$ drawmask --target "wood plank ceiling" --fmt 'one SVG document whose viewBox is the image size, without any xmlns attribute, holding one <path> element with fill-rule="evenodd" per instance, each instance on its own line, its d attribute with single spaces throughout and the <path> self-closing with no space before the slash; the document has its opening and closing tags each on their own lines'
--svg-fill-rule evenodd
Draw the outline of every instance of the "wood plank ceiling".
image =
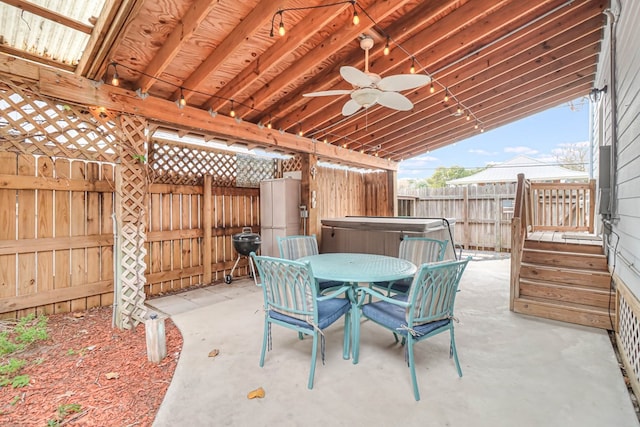
<svg viewBox="0 0 640 427">
<path fill-rule="evenodd" d="M 75 70 L 78 75 L 108 83 L 117 69 L 120 87 L 162 99 L 177 100 L 183 95 L 189 106 L 229 116 L 232 108 L 237 118 L 290 133 L 301 132 L 318 144 L 327 143 L 395 161 L 410 158 L 588 94 L 592 88 L 604 30 L 606 1 L 582 0 L 430 0 L 361 0 L 310 9 L 333 2 L 314 0 L 110 0 L 94 28 L 90 42 Z M 340 111 L 350 95 L 307 98 L 303 93 L 352 87 L 339 76 L 343 64 L 364 70 L 364 53 L 358 39 L 365 34 L 375 39 L 369 62 L 370 71 L 385 76 L 407 73 L 413 62 L 419 73 L 426 73 L 433 78 L 433 90 L 430 85 L 402 92 L 415 104 L 411 111 L 397 111 L 377 105 L 345 117 Z M 29 3 L 21 0 L 1 1 L 12 5 Z M 287 34 L 277 35 L 281 19 Z M 359 15 L 359 25 L 352 24 L 354 11 Z M 382 53 L 388 39 L 391 53 Z"/>
</svg>

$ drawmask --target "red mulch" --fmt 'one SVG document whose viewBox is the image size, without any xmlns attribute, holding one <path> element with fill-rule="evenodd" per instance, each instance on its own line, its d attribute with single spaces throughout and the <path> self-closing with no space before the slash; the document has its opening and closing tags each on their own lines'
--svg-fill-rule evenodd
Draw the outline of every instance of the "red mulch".
<svg viewBox="0 0 640 427">
<path fill-rule="evenodd" d="M 173 376 L 182 346 L 182 337 L 173 323 L 168 318 L 165 324 L 168 356 L 158 365 L 147 360 L 144 324 L 138 325 L 134 330 L 122 331 L 111 327 L 112 307 L 103 307 L 80 313 L 63 313 L 49 316 L 48 327 L 50 339 L 33 345 L 23 352 L 9 356 L 28 361 L 20 374 L 28 374 L 31 382 L 25 387 L 14 389 L 11 385 L 0 387 L 0 425 L 5 426 L 110 426 L 151 426 Z M 79 411 L 62 415 L 58 412 L 62 405 L 79 405 Z M 106 374 L 114 374 L 118 378 L 108 379 Z"/>
</svg>

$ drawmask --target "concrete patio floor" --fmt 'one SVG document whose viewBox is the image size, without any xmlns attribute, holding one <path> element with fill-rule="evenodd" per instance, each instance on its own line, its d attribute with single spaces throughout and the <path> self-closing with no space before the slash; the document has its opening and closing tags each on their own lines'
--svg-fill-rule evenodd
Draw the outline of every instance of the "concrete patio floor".
<svg viewBox="0 0 640 427">
<path fill-rule="evenodd" d="M 263 369 L 258 366 L 263 326 L 262 291 L 249 279 L 237 279 L 230 285 L 223 284 L 150 300 L 147 304 L 158 312 L 168 314 L 183 334 L 184 344 L 174 377 L 153 426 L 268 426 L 360 426 L 503 426 L 622 427 L 639 425 L 606 331 L 514 314 L 508 310 L 509 280 L 509 259 L 473 259 L 464 274 L 456 304 L 456 340 L 464 377 L 458 378 L 453 361 L 449 358 L 448 333 L 434 337 L 416 345 L 416 362 L 421 401 L 414 401 L 409 371 L 404 360 L 404 352 L 389 333 L 369 322 L 363 322 L 361 330 L 361 352 L 358 366 L 342 358 L 342 319 L 327 330 L 325 366 L 318 360 L 313 391 L 306 388 L 309 371 L 311 339 L 298 340 L 296 332 L 273 326 L 273 348 L 267 355 Z M 262 386 L 266 392 L 264 399 L 247 399 L 247 392 Z M 207 357 L 211 349 L 220 349 L 220 354 L 214 358 Z"/>
</svg>

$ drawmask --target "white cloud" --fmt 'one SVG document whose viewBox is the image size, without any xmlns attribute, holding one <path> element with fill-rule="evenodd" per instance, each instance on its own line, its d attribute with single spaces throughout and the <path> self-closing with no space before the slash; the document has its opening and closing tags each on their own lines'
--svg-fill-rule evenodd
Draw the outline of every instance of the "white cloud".
<svg viewBox="0 0 640 427">
<path fill-rule="evenodd" d="M 508 153 L 512 153 L 523 154 L 533 155 L 538 153 L 538 150 L 536 150 L 532 148 L 524 146 L 516 146 L 514 147 L 506 147 L 504 148 L 504 152 Z"/>
</svg>

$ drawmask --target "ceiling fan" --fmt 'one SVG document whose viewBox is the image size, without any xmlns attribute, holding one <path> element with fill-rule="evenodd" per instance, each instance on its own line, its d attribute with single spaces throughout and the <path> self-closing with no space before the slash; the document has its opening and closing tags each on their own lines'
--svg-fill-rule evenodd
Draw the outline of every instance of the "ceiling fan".
<svg viewBox="0 0 640 427">
<path fill-rule="evenodd" d="M 360 38 L 360 46 L 365 52 L 365 68 L 364 72 L 352 66 L 341 66 L 340 71 L 341 76 L 353 86 L 353 90 L 329 90 L 303 94 L 306 97 L 332 96 L 349 94 L 351 98 L 343 107 L 342 112 L 344 116 L 352 115 L 361 108 L 368 108 L 377 104 L 396 110 L 405 111 L 412 109 L 414 104 L 405 96 L 399 92 L 404 90 L 413 89 L 429 83 L 432 79 L 424 74 L 399 74 L 382 78 L 377 74 L 368 71 L 369 51 L 374 45 L 373 39 L 367 35 Z"/>
</svg>

